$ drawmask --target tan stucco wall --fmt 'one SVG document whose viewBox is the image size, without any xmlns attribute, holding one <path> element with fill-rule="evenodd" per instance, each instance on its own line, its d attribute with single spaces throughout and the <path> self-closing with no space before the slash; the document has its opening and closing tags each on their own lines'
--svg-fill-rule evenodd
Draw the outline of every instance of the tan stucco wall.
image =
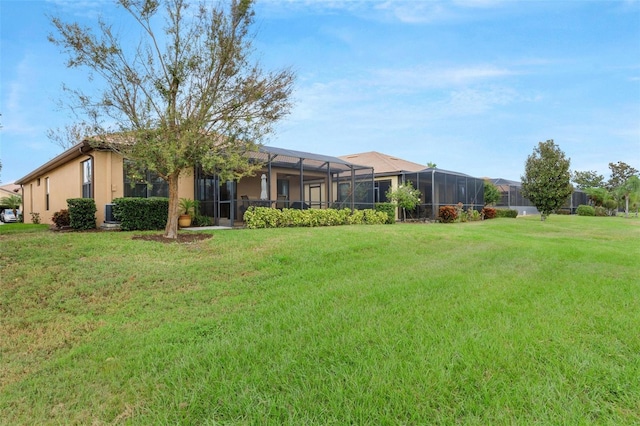
<svg viewBox="0 0 640 426">
<path fill-rule="evenodd" d="M 26 223 L 32 223 L 31 212 L 39 212 L 41 223 L 52 224 L 52 216 L 57 211 L 68 208 L 66 200 L 70 198 L 82 198 L 82 162 L 91 158 L 87 155 L 82 155 L 52 170 L 32 179 L 23 185 L 24 219 Z M 96 225 L 100 226 L 105 220 L 105 205 L 110 203 L 116 198 L 124 197 L 124 181 L 123 156 L 110 151 L 92 151 L 90 155 L 94 157 L 93 184 L 93 192 L 97 210 L 96 215 Z M 193 173 L 184 173 L 179 182 L 179 197 L 194 199 L 194 184 Z M 46 181 L 48 177 L 50 187 L 49 210 L 46 209 Z"/>
<path fill-rule="evenodd" d="M 31 213 L 39 213 L 41 223 L 52 223 L 52 217 L 55 212 L 67 208 L 66 200 L 70 198 L 78 198 L 82 196 L 82 172 L 81 163 L 91 158 L 83 155 L 68 162 L 50 171 L 46 172 L 23 185 L 24 215 L 24 219 L 26 223 L 32 223 L 32 218 Z M 48 210 L 46 205 L 47 183 L 47 178 L 49 183 L 49 201 Z"/>
</svg>

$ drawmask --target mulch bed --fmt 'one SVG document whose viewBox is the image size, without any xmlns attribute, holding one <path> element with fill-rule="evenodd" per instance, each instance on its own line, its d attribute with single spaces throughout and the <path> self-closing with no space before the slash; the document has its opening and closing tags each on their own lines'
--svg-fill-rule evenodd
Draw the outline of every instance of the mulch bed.
<svg viewBox="0 0 640 426">
<path fill-rule="evenodd" d="M 184 233 L 179 233 L 177 239 L 166 238 L 161 234 L 135 235 L 131 239 L 138 240 L 151 241 L 165 243 L 171 243 L 178 242 L 176 243 L 186 244 L 193 243 L 211 238 L 212 238 L 212 234 L 207 234 L 195 232 L 188 232 Z"/>
<path fill-rule="evenodd" d="M 177 239 L 166 238 L 161 234 L 133 235 L 131 239 L 136 240 L 151 241 L 165 243 L 173 243 L 188 244 L 212 238 L 212 235 L 198 232 L 179 232 Z M 76 231 L 70 227 L 56 228 L 53 224 L 49 229 L 54 232 L 68 233 L 75 232 L 87 233 L 106 232 L 122 232 L 118 230 L 98 228 L 80 231 Z"/>
</svg>

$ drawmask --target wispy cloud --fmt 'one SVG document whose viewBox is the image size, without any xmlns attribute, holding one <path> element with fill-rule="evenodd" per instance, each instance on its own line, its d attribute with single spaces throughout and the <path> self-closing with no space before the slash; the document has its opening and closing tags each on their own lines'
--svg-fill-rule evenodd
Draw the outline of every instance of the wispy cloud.
<svg viewBox="0 0 640 426">
<path fill-rule="evenodd" d="M 511 76 L 517 74 L 516 71 L 505 68 L 492 65 L 478 64 L 480 65 L 474 65 L 454 67 L 421 66 L 405 69 L 383 69 L 374 71 L 373 75 L 378 79 L 377 84 L 381 84 L 389 86 L 402 87 L 412 90 L 430 88 L 440 88 L 461 86 Z"/>
<path fill-rule="evenodd" d="M 450 93 L 449 97 L 443 104 L 443 109 L 447 115 L 451 116 L 456 115 L 465 116 L 481 114 L 486 112 L 496 106 L 504 106 L 522 98 L 517 91 L 511 88 L 497 86 L 482 89 L 466 88 L 459 90 L 455 90 Z"/>
<path fill-rule="evenodd" d="M 376 9 L 392 16 L 401 22 L 412 24 L 427 23 L 449 19 L 455 17 L 455 13 L 442 2 L 404 2 L 388 1 L 376 6 Z"/>
<path fill-rule="evenodd" d="M 54 7 L 58 13 L 68 16 L 72 16 L 88 18 L 94 18 L 98 17 L 104 9 L 113 6 L 113 2 L 108 0 L 46 0 L 46 3 Z"/>
<path fill-rule="evenodd" d="M 37 60 L 33 55 L 27 54 L 15 65 L 15 72 L 16 78 L 5 83 L 7 89 L 3 113 L 4 131 L 15 134 L 30 135 L 36 135 L 39 124 L 33 123 L 41 123 L 37 120 L 30 120 L 29 103 L 29 99 L 36 97 L 30 92 L 33 86 L 31 82 L 36 81 L 37 77 L 35 70 L 37 66 Z"/>
</svg>

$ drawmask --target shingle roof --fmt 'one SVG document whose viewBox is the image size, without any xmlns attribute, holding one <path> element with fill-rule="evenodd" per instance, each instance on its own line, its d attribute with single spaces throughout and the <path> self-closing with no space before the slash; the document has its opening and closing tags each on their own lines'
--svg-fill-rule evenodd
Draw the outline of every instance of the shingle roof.
<svg viewBox="0 0 640 426">
<path fill-rule="evenodd" d="M 374 151 L 369 152 L 340 156 L 341 159 L 351 163 L 373 167 L 375 174 L 383 174 L 407 172 L 415 172 L 424 170 L 426 166 L 421 164 L 416 163 L 381 153 Z"/>
</svg>

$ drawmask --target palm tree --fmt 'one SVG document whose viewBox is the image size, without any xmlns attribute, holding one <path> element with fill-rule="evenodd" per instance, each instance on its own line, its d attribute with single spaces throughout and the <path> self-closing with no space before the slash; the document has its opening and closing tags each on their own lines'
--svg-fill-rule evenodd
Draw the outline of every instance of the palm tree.
<svg viewBox="0 0 640 426">
<path fill-rule="evenodd" d="M 625 217 L 628 217 L 629 203 L 630 198 L 635 198 L 640 192 L 640 178 L 634 174 L 633 176 L 626 180 L 624 184 L 617 189 L 617 193 L 619 197 L 625 199 Z"/>
<path fill-rule="evenodd" d="M 19 195 L 12 195 L 10 196 L 4 197 L 0 200 L 0 204 L 8 208 L 12 209 L 13 212 L 17 219 L 17 210 L 20 206 L 22 202 L 21 196 Z"/>
</svg>

